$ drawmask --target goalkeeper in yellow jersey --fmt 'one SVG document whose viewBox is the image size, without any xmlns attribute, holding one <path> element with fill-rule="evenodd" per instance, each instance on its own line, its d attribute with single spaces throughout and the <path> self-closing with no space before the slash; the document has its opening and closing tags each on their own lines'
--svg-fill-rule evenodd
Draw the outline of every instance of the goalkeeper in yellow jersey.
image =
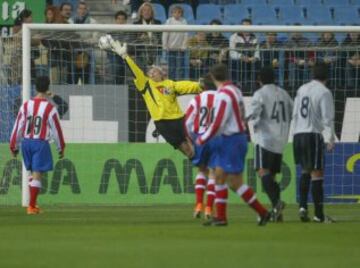
<svg viewBox="0 0 360 268">
<path fill-rule="evenodd" d="M 198 82 L 186 81 L 176 81 L 168 80 L 165 73 L 160 66 L 152 66 L 146 75 L 144 73 L 127 53 L 127 44 L 115 41 L 110 38 L 109 47 L 105 48 L 105 49 L 110 49 L 123 58 L 135 77 L 134 82 L 136 87 L 142 95 L 145 101 L 146 105 L 155 124 L 157 130 L 164 138 L 164 139 L 176 149 L 178 149 L 189 158 L 193 158 L 194 152 L 191 142 L 185 136 L 183 120 L 184 115 L 178 103 L 177 98 L 178 95 L 191 94 L 195 94 L 200 93 L 202 89 L 200 84 Z M 99 46 L 103 49 L 104 47 Z"/>
</svg>

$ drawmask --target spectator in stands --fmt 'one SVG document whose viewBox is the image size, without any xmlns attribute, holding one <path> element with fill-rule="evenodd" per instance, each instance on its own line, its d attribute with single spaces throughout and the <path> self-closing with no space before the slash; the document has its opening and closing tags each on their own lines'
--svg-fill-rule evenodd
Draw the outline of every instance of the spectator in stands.
<svg viewBox="0 0 360 268">
<path fill-rule="evenodd" d="M 142 69 L 143 68 L 155 64 L 159 55 L 159 47 L 158 47 L 161 43 L 161 34 L 157 32 L 153 32 L 147 31 L 149 32 L 141 32 L 137 34 L 136 39 L 136 43 L 138 44 L 135 49 L 135 57 L 138 59 L 143 59 L 138 63 Z M 139 19 L 133 24 L 146 25 L 158 25 L 162 23 L 154 17 L 154 10 L 151 4 L 145 1 L 140 7 L 138 13 Z"/>
<path fill-rule="evenodd" d="M 12 68 L 9 68 L 10 74 L 10 82 L 13 84 L 21 84 L 22 74 L 22 27 L 23 23 L 32 23 L 33 19 L 32 18 L 32 10 L 25 9 L 20 12 L 18 16 L 15 20 L 13 30 L 13 35 L 11 39 L 12 44 L 7 44 L 10 51 L 10 61 Z M 40 44 L 40 39 L 32 37 L 31 42 L 31 78 L 33 82 L 36 77 L 35 59 L 40 56 L 38 48 Z"/>
<path fill-rule="evenodd" d="M 288 69 L 289 73 L 288 76 L 288 80 L 289 86 L 292 90 L 294 92 L 303 84 L 310 79 L 310 67 L 314 66 L 315 60 L 315 55 L 314 51 L 309 50 L 312 45 L 309 39 L 303 36 L 299 31 L 298 33 L 292 33 L 290 39 L 287 44 L 287 48 L 292 49 L 287 53 Z M 295 22 L 294 26 L 300 26 L 301 24 Z"/>
<path fill-rule="evenodd" d="M 256 71 L 260 56 L 258 40 L 254 34 L 249 32 L 243 32 L 241 33 L 234 33 L 230 38 L 230 56 L 232 72 L 232 79 L 235 83 L 237 82 L 243 85 L 243 91 L 246 93 L 250 93 L 255 90 L 256 76 Z M 249 19 L 242 19 L 242 25 L 252 25 L 252 21 Z"/>
<path fill-rule="evenodd" d="M 317 46 L 321 48 L 325 48 L 327 50 L 321 51 L 316 51 L 316 61 L 319 62 L 324 63 L 328 66 L 329 72 L 329 78 L 327 82 L 327 86 L 330 88 L 334 88 L 336 84 L 334 84 L 340 80 L 341 80 L 339 76 L 340 75 L 339 71 L 338 60 L 338 52 L 335 47 L 338 47 L 338 43 L 335 37 L 334 33 L 328 32 L 324 33 L 323 32 L 317 42 Z M 338 85 L 340 84 L 339 82 Z"/>
<path fill-rule="evenodd" d="M 126 71 L 125 63 L 122 57 L 121 57 L 114 53 L 110 52 L 107 55 L 110 63 L 112 76 L 111 81 L 112 82 L 116 84 L 123 84 L 125 83 Z M 113 32 L 115 33 L 110 33 L 112 36 L 114 40 L 119 40 L 117 41 L 128 43 L 129 46 L 131 41 L 132 41 L 131 34 L 131 33 L 124 32 L 118 33 L 120 32 Z M 122 10 L 121 10 L 117 12 L 116 13 L 114 17 L 115 24 L 122 25 L 127 24 L 128 17 L 126 12 Z M 130 47 L 127 49 L 130 50 Z"/>
<path fill-rule="evenodd" d="M 187 33 L 179 32 L 164 32 L 162 36 L 162 42 L 163 48 L 167 53 L 168 58 L 168 62 L 169 78 L 175 80 L 184 79 L 185 75 L 185 51 L 187 47 L 187 39 L 188 41 Z M 183 10 L 181 6 L 174 6 L 171 12 L 172 16 L 166 21 L 165 25 L 187 25 L 187 21 L 183 16 Z"/>
<path fill-rule="evenodd" d="M 277 33 L 267 33 L 266 36 L 266 40 L 261 43 L 260 45 L 261 51 L 260 56 L 261 54 L 261 65 L 264 66 L 271 66 L 276 70 L 279 66 L 280 61 L 280 57 L 278 48 L 281 47 L 282 43 L 278 40 L 277 35 Z"/>
<path fill-rule="evenodd" d="M 61 23 L 60 20 L 60 16 L 58 8 L 54 6 L 50 5 L 49 4 L 46 8 L 44 13 L 45 17 L 45 23 Z"/>
<path fill-rule="evenodd" d="M 360 39 L 360 34 L 355 32 L 347 34 L 347 35 L 342 44 L 344 48 L 342 57 L 343 61 L 342 66 L 344 66 L 345 72 L 344 76 L 345 78 L 345 85 L 347 89 L 355 89 L 359 88 L 360 84 L 360 55 L 359 49 Z"/>
<path fill-rule="evenodd" d="M 226 63 L 227 61 L 227 53 L 229 45 L 229 42 L 227 38 L 220 32 L 213 32 L 209 34 L 208 33 L 206 38 L 208 44 L 210 48 L 209 55 L 209 63 L 212 67 L 213 64 L 222 63 Z M 217 19 L 215 19 L 210 22 L 210 25 L 222 25 L 221 21 Z"/>
<path fill-rule="evenodd" d="M 280 57 L 282 53 L 277 49 L 282 46 L 282 44 L 279 40 L 277 36 L 277 33 L 273 32 L 274 33 L 268 33 L 266 34 L 266 38 L 260 45 L 260 58 L 261 66 L 271 66 L 276 74 L 276 79 L 281 85 L 283 82 L 283 68 L 279 68 L 279 65 L 284 63 L 283 58 L 284 60 L 284 57 Z"/>
<path fill-rule="evenodd" d="M 74 75 L 72 83 L 83 83 L 88 84 L 90 79 L 90 70 L 91 66 L 90 63 L 91 59 L 87 48 L 89 47 L 88 43 L 93 39 L 94 41 L 97 40 L 97 33 L 81 32 L 80 37 L 86 42 L 78 42 L 72 44 L 72 48 L 76 50 L 73 51 L 73 56 L 75 61 L 74 68 Z M 97 23 L 96 20 L 91 17 L 87 4 L 83 1 L 80 1 L 77 6 L 76 15 L 69 19 L 68 22 L 72 24 L 93 24 Z"/>
<path fill-rule="evenodd" d="M 199 79 L 199 77 L 202 77 L 208 70 L 209 69 L 208 58 L 209 53 L 208 48 L 209 47 L 206 38 L 206 33 L 204 32 L 197 32 L 195 36 L 194 36 L 188 40 L 188 47 L 190 51 L 190 79 L 195 80 Z"/>
<path fill-rule="evenodd" d="M 72 13 L 72 5 L 70 3 L 66 2 L 65 2 L 60 5 L 60 13 L 61 21 L 63 21 L 63 23 L 68 23 L 71 17 Z"/>
<path fill-rule="evenodd" d="M 52 32 L 43 34 L 41 42 L 48 50 L 48 56 L 49 76 L 52 84 L 65 84 L 68 80 L 68 68 L 69 70 L 68 64 L 71 60 L 69 33 L 65 32 Z M 60 7 L 60 12 L 56 7 L 52 6 L 48 6 L 45 11 L 46 23 L 53 23 L 68 24 L 68 19 L 63 15 L 70 9 L 70 15 L 71 13 L 71 5 L 68 3 L 63 3 Z"/>
<path fill-rule="evenodd" d="M 68 23 L 79 24 L 93 24 L 97 23 L 96 20 L 91 17 L 89 12 L 87 4 L 83 1 L 80 1 L 78 4 L 77 8 L 76 15 L 68 20 L 70 22 Z"/>
</svg>

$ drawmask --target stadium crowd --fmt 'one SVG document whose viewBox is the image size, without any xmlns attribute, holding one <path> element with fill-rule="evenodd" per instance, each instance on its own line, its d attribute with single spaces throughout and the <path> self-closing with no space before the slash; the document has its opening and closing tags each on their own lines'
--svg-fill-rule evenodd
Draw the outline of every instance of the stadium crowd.
<svg viewBox="0 0 360 268">
<path fill-rule="evenodd" d="M 271 64 L 278 72 L 277 82 L 291 92 L 309 78 L 311 66 L 318 62 L 325 62 L 330 68 L 329 88 L 353 89 L 358 87 L 360 59 L 358 48 L 360 37 L 359 33 L 352 33 L 345 36 L 336 36 L 332 33 L 325 33 L 317 37 L 295 33 L 289 35 L 270 33 L 263 35 L 248 33 L 176 33 L 145 33 L 112 33 L 116 39 L 129 44 L 129 53 L 139 61 L 139 65 L 144 68 L 153 64 L 167 65 L 170 79 L 190 78 L 195 81 L 208 72 L 209 66 L 220 62 L 229 65 L 232 80 L 238 84 L 241 80 L 245 94 L 250 94 L 258 87 L 256 75 L 260 67 Z M 123 60 L 109 52 L 107 56 L 108 70 L 104 70 L 104 61 L 94 49 L 98 35 L 90 33 L 67 33 L 57 32 L 48 34 L 40 39 L 33 38 L 32 44 L 33 74 L 45 74 L 50 67 L 51 83 L 56 84 L 95 83 L 100 84 L 125 84 L 126 70 Z M 128 4 L 127 8 L 114 12 L 112 24 L 148 24 L 185 25 L 194 23 L 188 13 L 196 13 L 200 1 L 183 1 L 112 1 L 113 3 L 124 2 Z M 99 22 L 91 15 L 87 2 L 83 1 L 62 2 L 54 1 L 47 1 L 48 4 L 44 13 L 46 23 L 90 24 Z M 31 10 L 24 10 L 15 21 L 14 36 L 20 37 L 22 23 L 31 23 Z M 21 54 L 11 46 L 7 47 L 15 53 L 11 66 L 20 66 Z M 251 25 L 256 18 L 239 17 L 235 20 L 244 25 Z M 162 4 L 169 19 L 158 17 L 155 8 Z M 220 17 L 209 18 L 208 25 L 221 25 L 222 21 Z M 35 65 L 35 59 L 40 57 L 47 50 L 47 62 L 42 61 Z M 291 24 L 300 25 L 295 19 Z M 16 70 L 17 79 L 21 70 Z M 191 12 L 185 7 L 192 7 Z M 223 20 L 228 21 L 224 14 Z M 18 83 L 14 80 L 10 83 Z"/>
</svg>

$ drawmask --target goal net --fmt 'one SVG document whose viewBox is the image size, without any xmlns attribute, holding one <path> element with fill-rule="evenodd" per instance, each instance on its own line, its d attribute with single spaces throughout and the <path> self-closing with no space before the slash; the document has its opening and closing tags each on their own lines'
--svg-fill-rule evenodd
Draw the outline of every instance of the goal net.
<svg viewBox="0 0 360 268">
<path fill-rule="evenodd" d="M 140 93 L 135 87 L 132 73 L 121 58 L 110 52 L 98 49 L 98 37 L 108 33 L 115 39 L 128 44 L 128 53 L 145 73 L 151 65 L 161 66 L 171 80 L 189 80 L 196 81 L 205 76 L 211 66 L 220 62 L 226 64 L 232 81 L 241 87 L 248 105 L 255 90 L 259 88 L 257 73 L 262 66 L 272 66 L 276 73 L 276 82 L 294 97 L 299 86 L 311 79 L 311 66 L 317 62 L 326 62 L 330 68 L 328 86 L 333 94 L 336 108 L 335 123 L 337 143 L 334 151 L 326 154 L 325 185 L 326 202 L 356 202 L 360 196 L 360 148 L 359 143 L 360 121 L 360 27 L 251 26 L 149 26 L 123 25 L 68 25 L 32 24 L 23 26 L 22 34 L 0 40 L 0 93 L 0 149 L 0 205 L 21 204 L 21 195 L 26 205 L 26 173 L 22 169 L 21 157 L 12 159 L 8 149 L 8 140 L 20 102 L 34 95 L 33 83 L 35 76 L 48 75 L 51 81 L 51 92 L 61 97 L 67 104 L 58 107 L 61 114 L 61 121 L 67 145 L 64 159 L 59 160 L 54 150 L 54 171 L 45 175 L 40 198 L 42 204 L 168 204 L 193 202 L 194 182 L 196 170 L 184 156 L 169 145 L 158 134 Z M 278 176 L 282 189 L 282 197 L 288 203 L 296 203 L 297 173 L 292 154 L 291 137 L 284 153 L 282 172 Z M 253 167 L 253 149 L 250 145 L 244 175 L 245 179 L 256 191 L 262 201 L 267 201 Z M 192 95 L 178 96 L 181 107 L 185 109 Z M 250 124 L 250 138 L 253 129 Z"/>
</svg>

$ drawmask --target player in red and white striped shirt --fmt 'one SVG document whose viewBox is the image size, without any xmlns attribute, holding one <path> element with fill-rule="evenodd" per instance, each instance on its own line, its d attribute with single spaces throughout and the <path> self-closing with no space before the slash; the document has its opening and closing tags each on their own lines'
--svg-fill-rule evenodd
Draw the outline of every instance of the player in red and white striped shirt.
<svg viewBox="0 0 360 268">
<path fill-rule="evenodd" d="M 25 102 L 21 107 L 18 113 L 16 121 L 11 135 L 10 144 L 10 149 L 14 157 L 18 155 L 20 141 L 21 143 L 21 149 L 25 166 L 28 171 L 31 171 L 31 176 L 29 179 L 30 201 L 27 210 L 27 214 L 36 214 L 40 213 L 40 209 L 36 205 L 37 197 L 41 187 L 41 178 L 43 173 L 53 169 L 53 162 L 49 142 L 50 138 L 54 138 L 59 154 L 59 158 L 63 157 L 65 145 L 58 112 L 55 106 L 48 101 L 46 92 L 48 91 L 50 82 L 48 77 L 38 77 L 35 83 L 38 94 L 32 99 Z"/>
<path fill-rule="evenodd" d="M 260 218 L 259 225 L 264 225 L 270 220 L 270 215 L 263 205 L 258 201 L 254 192 L 248 185 L 243 183 L 242 173 L 244 169 L 244 165 L 247 148 L 247 143 L 246 126 L 244 120 L 244 113 L 243 98 L 240 89 L 228 81 L 228 72 L 225 65 L 219 64 L 211 68 L 210 73 L 214 83 L 218 87 L 215 99 L 215 115 L 214 119 L 206 131 L 197 138 L 197 144 L 203 144 L 220 134 L 220 141 L 218 147 L 218 159 L 215 171 L 216 182 L 215 191 L 216 197 L 215 201 L 217 213 L 217 217 L 205 223 L 204 225 L 222 226 L 227 225 L 227 220 L 226 211 L 228 195 L 227 182 L 232 189 L 236 193 L 257 212 Z"/>
<path fill-rule="evenodd" d="M 204 215 L 206 219 L 210 219 L 212 216 L 212 210 L 215 197 L 215 178 L 214 169 L 216 166 L 216 161 L 217 139 L 214 139 L 210 142 L 204 145 L 196 145 L 195 141 L 198 136 L 206 131 L 207 128 L 210 124 L 214 117 L 214 101 L 216 92 L 213 90 L 207 90 L 196 96 L 190 102 L 186 111 L 185 122 L 185 130 L 188 137 L 193 141 L 194 147 L 194 156 L 191 160 L 194 165 L 198 167 L 199 170 L 196 176 L 195 183 L 196 202 L 194 212 L 194 218 L 199 218 L 201 213 L 203 210 L 203 196 L 206 188 L 207 190 L 207 200 Z M 211 83 L 210 87 L 215 89 L 215 86 Z"/>
</svg>

